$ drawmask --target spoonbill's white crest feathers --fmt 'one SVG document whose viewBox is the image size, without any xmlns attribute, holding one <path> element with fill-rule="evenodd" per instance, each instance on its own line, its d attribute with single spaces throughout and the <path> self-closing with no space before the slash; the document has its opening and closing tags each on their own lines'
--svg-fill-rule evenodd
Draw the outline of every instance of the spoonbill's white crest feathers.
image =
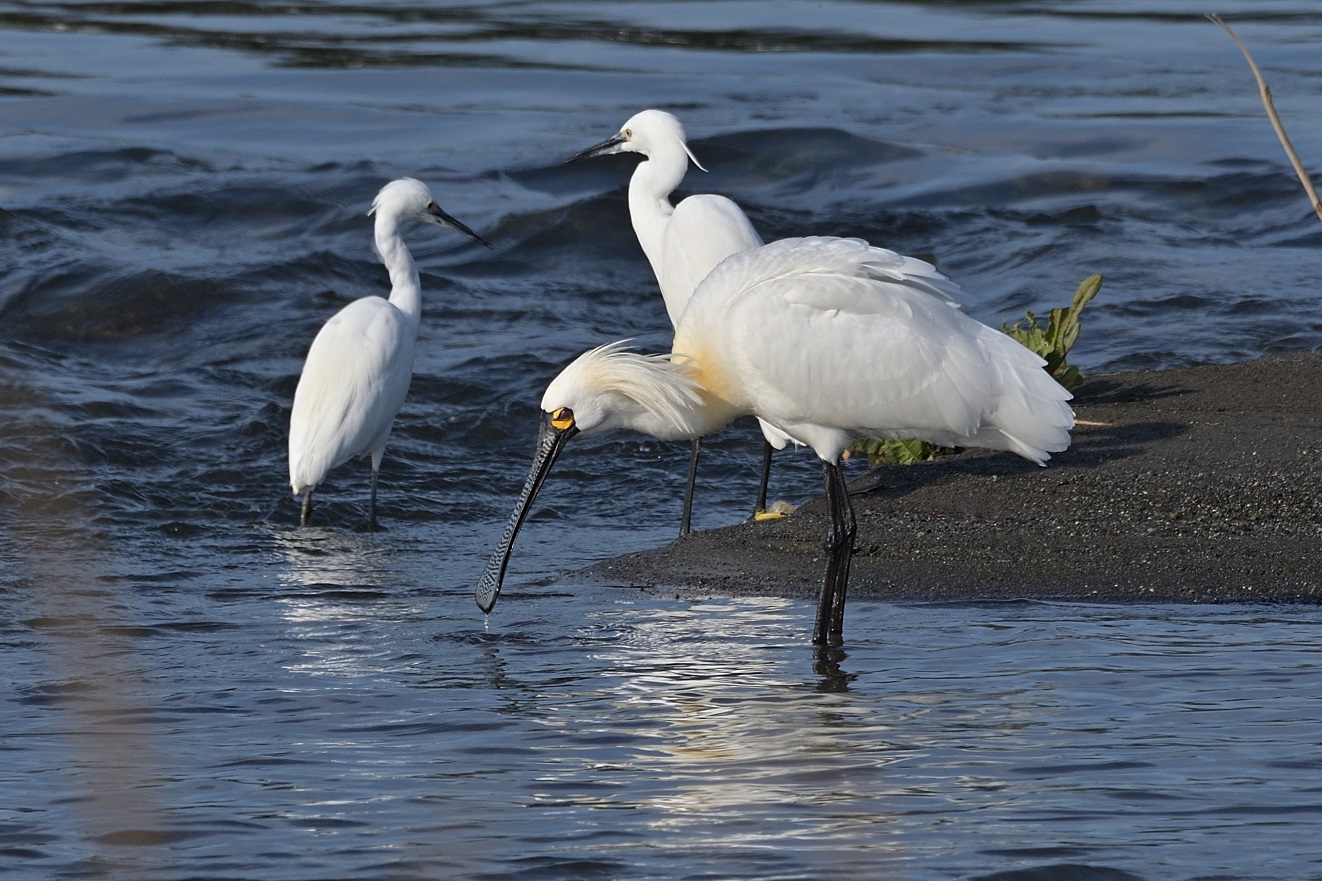
<svg viewBox="0 0 1322 881">
<path fill-rule="evenodd" d="M 669 197 L 682 181 L 690 161 L 702 168 L 689 149 L 683 125 L 671 113 L 650 108 L 632 116 L 613 137 L 572 157 L 570 161 L 587 157 L 622 152 L 638 152 L 645 157 L 632 174 L 628 191 L 631 221 L 640 244 L 656 276 L 672 326 L 677 326 L 690 298 L 701 281 L 728 256 L 763 244 L 744 212 L 731 199 L 715 194 L 691 195 L 673 207 Z M 699 443 L 695 437 L 681 524 L 681 535 L 688 533 Z M 765 424 L 763 430 L 769 444 L 783 448 L 788 439 Z M 765 459 L 756 515 L 764 509 L 769 458 Z"/>
<path fill-rule="evenodd" d="M 490 247 L 478 234 L 440 209 L 423 183 L 406 178 L 393 181 L 380 190 L 369 213 L 375 215 L 374 245 L 388 271 L 392 285 L 389 300 L 371 295 L 348 304 L 322 327 L 310 347 L 294 397 L 289 434 L 290 483 L 294 495 L 304 497 L 300 520 L 305 525 L 311 508 L 311 494 L 332 469 L 354 457 L 371 455 L 372 484 L 369 520 L 374 523 L 377 474 L 393 421 L 407 394 L 421 312 L 421 290 L 418 272 L 400 232 L 405 222 L 420 221 L 448 227 Z"/>
<path fill-rule="evenodd" d="M 625 427 L 665 440 L 693 438 L 690 424 L 694 410 L 704 404 L 692 370 L 687 366 L 672 362 L 669 354 L 641 354 L 627 350 L 628 340 L 592 348 L 576 358 L 549 385 L 541 400 L 541 410 L 550 413 L 565 407 L 574 413 L 576 426 L 581 433 Z"/>
<path fill-rule="evenodd" d="M 496 602 L 514 539 L 532 501 L 565 442 L 580 431 L 622 428 L 651 433 L 658 429 L 656 402 L 665 400 L 664 437 L 699 437 L 742 415 L 755 415 L 795 440 L 812 447 L 822 461 L 831 516 L 828 565 L 819 602 L 815 642 L 838 642 L 842 634 L 844 602 L 855 526 L 838 460 L 854 437 L 919 438 L 942 444 L 1009 450 L 1039 464 L 1068 447 L 1073 420 L 1068 393 L 1042 369 L 1043 361 L 1011 338 L 966 316 L 953 301 L 959 289 L 926 263 L 853 240 L 829 238 L 787 239 L 728 258 L 701 283 L 677 329 L 670 360 L 631 356 L 628 394 L 620 391 L 611 360 L 627 354 L 610 345 L 582 356 L 553 381 L 542 401 L 544 420 L 536 458 L 503 539 L 477 587 L 477 603 L 487 612 Z"/>
</svg>

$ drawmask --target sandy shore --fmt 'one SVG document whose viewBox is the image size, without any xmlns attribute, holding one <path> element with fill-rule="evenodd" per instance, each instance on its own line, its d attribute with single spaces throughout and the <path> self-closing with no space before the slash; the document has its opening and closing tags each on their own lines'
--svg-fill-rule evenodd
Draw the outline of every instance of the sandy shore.
<svg viewBox="0 0 1322 881">
<path fill-rule="evenodd" d="M 1093 376 L 1076 391 L 1077 427 L 1072 447 L 1042 469 L 1010 454 L 969 451 L 924 465 L 851 470 L 851 489 L 859 523 L 850 596 L 937 600 L 1045 598 L 1104 601 L 1205 602 L 1254 601 L 1322 602 L 1322 352 L 1238 364 Z M 665 547 L 603 561 L 586 571 L 603 582 L 690 595 L 816 595 L 824 565 L 821 542 L 826 530 L 824 501 L 819 497 L 780 521 L 742 524 L 692 535 Z"/>
</svg>

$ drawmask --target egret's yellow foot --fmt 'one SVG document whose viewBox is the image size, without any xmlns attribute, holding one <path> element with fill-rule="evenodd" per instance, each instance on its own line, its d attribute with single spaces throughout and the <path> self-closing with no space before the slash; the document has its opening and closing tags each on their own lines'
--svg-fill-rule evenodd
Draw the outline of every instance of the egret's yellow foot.
<svg viewBox="0 0 1322 881">
<path fill-rule="evenodd" d="M 769 509 L 756 511 L 753 516 L 754 520 L 759 522 L 772 520 L 776 520 L 788 515 L 794 511 L 795 506 L 790 503 L 783 500 L 779 500 L 771 505 Z"/>
</svg>

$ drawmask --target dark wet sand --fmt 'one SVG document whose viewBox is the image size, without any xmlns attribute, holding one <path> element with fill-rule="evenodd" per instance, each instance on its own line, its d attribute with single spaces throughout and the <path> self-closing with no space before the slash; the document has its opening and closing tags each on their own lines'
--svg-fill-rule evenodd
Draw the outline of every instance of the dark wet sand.
<svg viewBox="0 0 1322 881">
<path fill-rule="evenodd" d="M 1322 603 L 1322 352 L 1236 364 L 1093 376 L 1076 391 L 1077 426 L 1072 447 L 1042 469 L 1011 454 L 968 451 L 923 465 L 849 469 L 858 526 L 850 595 L 897 599 L 952 600 L 1033 598 L 1102 601 L 1205 602 L 1257 601 Z M 692 535 L 664 547 L 600 562 L 586 572 L 609 584 L 651 588 L 688 596 L 753 595 L 816 596 L 824 565 L 821 544 L 827 525 L 821 496 L 779 521 L 742 524 Z"/>
</svg>

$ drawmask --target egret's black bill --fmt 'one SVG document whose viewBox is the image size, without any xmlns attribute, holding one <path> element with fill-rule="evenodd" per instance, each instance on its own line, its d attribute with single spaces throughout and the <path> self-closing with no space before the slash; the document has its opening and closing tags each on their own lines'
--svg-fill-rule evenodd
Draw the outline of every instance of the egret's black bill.
<svg viewBox="0 0 1322 881">
<path fill-rule="evenodd" d="M 566 428 L 554 427 L 551 414 L 544 414 L 538 438 L 535 456 L 525 484 L 506 528 L 499 548 L 492 556 L 476 587 L 475 600 L 484 613 L 489 613 L 495 604 L 500 592 L 514 541 L 537 494 L 567 441 L 579 431 L 572 423 Z"/>
<path fill-rule="evenodd" d="M 438 224 L 452 229 L 459 232 L 489 248 L 494 250 L 493 246 L 481 236 L 470 228 L 444 211 L 433 203 L 428 209 L 428 215 Z"/>
<path fill-rule="evenodd" d="M 618 147 L 626 140 L 618 134 L 602 142 L 577 153 L 565 160 L 565 164 L 592 157 L 611 154 L 618 152 Z"/>
</svg>

